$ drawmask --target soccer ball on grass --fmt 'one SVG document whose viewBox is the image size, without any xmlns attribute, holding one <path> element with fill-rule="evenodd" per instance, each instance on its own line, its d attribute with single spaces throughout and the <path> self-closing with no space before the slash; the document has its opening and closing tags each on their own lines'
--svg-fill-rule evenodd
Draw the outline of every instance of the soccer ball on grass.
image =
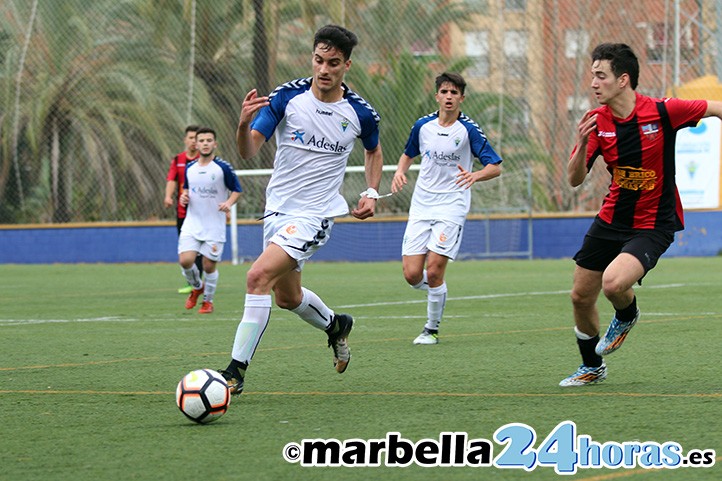
<svg viewBox="0 0 722 481">
<path fill-rule="evenodd" d="M 176 402 L 179 408 L 184 415 L 195 422 L 203 424 L 209 423 L 218 419 L 227 411 L 231 398 L 227 383 L 223 376 L 214 370 L 206 369 L 200 369 L 191 372 L 184 376 L 178 384 L 176 391 Z"/>
</svg>

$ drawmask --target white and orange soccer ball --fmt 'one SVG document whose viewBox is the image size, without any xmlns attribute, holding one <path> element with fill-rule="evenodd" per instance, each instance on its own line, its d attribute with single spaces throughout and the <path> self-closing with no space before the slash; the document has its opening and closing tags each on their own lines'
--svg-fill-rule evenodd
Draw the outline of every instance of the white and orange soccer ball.
<svg viewBox="0 0 722 481">
<path fill-rule="evenodd" d="M 209 423 L 218 419 L 227 411 L 231 398 L 227 383 L 223 376 L 216 371 L 209 369 L 199 369 L 191 372 L 184 376 L 178 384 L 176 391 L 176 401 L 179 408 L 184 415 L 195 422 L 203 424 Z"/>
</svg>

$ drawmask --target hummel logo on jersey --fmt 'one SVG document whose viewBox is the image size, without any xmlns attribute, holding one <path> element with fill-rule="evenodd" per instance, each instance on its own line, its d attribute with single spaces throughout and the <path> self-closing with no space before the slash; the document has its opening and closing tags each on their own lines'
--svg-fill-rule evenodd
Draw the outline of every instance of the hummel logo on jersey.
<svg viewBox="0 0 722 481">
<path fill-rule="evenodd" d="M 598 134 L 599 137 L 616 137 L 616 132 L 608 131 L 599 131 Z"/>
<path fill-rule="evenodd" d="M 440 136 L 444 137 L 448 137 L 449 135 L 448 133 L 438 132 L 437 131 L 437 135 Z"/>
<path fill-rule="evenodd" d="M 304 142 L 303 137 L 306 133 L 303 131 L 297 130 L 293 132 L 292 131 L 291 140 L 294 141 L 298 141 L 303 144 Z"/>
<path fill-rule="evenodd" d="M 317 108 L 315 112 L 321 115 L 332 116 L 333 114 L 333 112 L 331 111 L 327 111 Z"/>
</svg>

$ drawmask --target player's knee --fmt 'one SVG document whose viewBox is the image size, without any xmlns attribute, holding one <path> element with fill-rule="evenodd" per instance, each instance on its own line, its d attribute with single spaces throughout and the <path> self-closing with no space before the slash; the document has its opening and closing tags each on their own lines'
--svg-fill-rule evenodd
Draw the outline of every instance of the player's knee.
<svg viewBox="0 0 722 481">
<path fill-rule="evenodd" d="M 282 309 L 288 310 L 292 310 L 296 308 L 301 304 L 302 300 L 302 296 L 295 296 L 285 292 L 278 290 L 274 290 L 274 294 L 275 302 L 278 307 Z"/>
<path fill-rule="evenodd" d="M 416 276 L 416 275 L 404 273 L 404 277 L 406 281 L 409 285 L 414 286 L 418 284 L 422 281 L 422 276 L 420 275 Z"/>
<path fill-rule="evenodd" d="M 264 275 L 262 270 L 251 267 L 246 276 L 246 284 L 247 292 L 251 293 L 264 292 L 268 291 L 267 286 L 266 288 L 267 283 L 266 276 Z"/>
<path fill-rule="evenodd" d="M 572 304 L 576 308 L 586 308 L 595 305 L 596 301 L 596 297 L 588 294 L 582 291 L 576 289 L 572 289 L 570 296 Z"/>
<path fill-rule="evenodd" d="M 420 283 L 423 279 L 423 270 L 418 270 L 411 269 L 404 267 L 403 271 L 403 275 L 406 281 L 409 285 L 414 286 Z"/>
<path fill-rule="evenodd" d="M 188 258 L 182 257 L 180 259 L 179 257 L 179 262 L 180 266 L 184 269 L 189 269 L 193 266 L 194 262 L 194 261 Z"/>
<path fill-rule="evenodd" d="M 602 283 L 602 290 L 606 298 L 612 298 L 618 295 L 627 291 L 629 287 L 626 282 L 622 282 L 620 278 L 615 276 L 604 276 Z"/>
<path fill-rule="evenodd" d="M 435 270 L 431 269 L 427 271 L 427 278 L 429 286 L 438 286 L 442 284 L 444 280 L 443 277 L 443 273 Z"/>
</svg>

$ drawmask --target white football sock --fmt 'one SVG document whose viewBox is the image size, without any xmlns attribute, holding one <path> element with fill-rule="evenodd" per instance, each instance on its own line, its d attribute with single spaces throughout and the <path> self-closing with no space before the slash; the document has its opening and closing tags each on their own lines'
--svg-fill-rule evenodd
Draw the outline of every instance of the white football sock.
<svg viewBox="0 0 722 481">
<path fill-rule="evenodd" d="M 327 307 L 317 294 L 302 286 L 303 297 L 300 305 L 291 310 L 305 321 L 318 329 L 326 330 L 329 327 L 334 315 L 334 311 Z"/>
<path fill-rule="evenodd" d="M 444 311 L 447 293 L 447 287 L 444 281 L 441 286 L 430 288 L 428 289 L 427 300 L 427 311 L 428 319 L 425 328 L 431 330 L 438 330 Z"/>
<path fill-rule="evenodd" d="M 201 276 L 200 272 L 195 264 L 191 264 L 193 265 L 189 269 L 182 268 L 182 272 L 188 283 L 195 289 L 200 289 L 202 286 Z"/>
<path fill-rule="evenodd" d="M 212 302 L 216 291 L 219 275 L 219 271 L 217 270 L 212 273 L 205 273 L 204 301 Z"/>
<path fill-rule="evenodd" d="M 232 350 L 232 358 L 238 361 L 248 364 L 253 356 L 270 319 L 272 300 L 271 295 L 260 295 L 246 294 L 243 317 L 238 326 Z"/>
</svg>

